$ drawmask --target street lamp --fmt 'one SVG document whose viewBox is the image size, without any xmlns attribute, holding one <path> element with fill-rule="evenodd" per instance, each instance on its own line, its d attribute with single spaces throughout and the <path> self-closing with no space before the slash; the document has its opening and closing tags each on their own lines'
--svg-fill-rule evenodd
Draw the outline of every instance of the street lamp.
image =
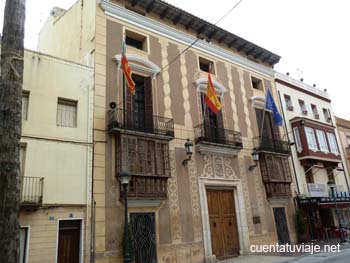
<svg viewBox="0 0 350 263">
<path fill-rule="evenodd" d="M 183 166 L 186 166 L 188 161 L 192 159 L 191 158 L 193 153 L 193 144 L 191 140 L 189 139 L 187 139 L 184 145 L 185 147 L 186 152 L 187 156 L 187 159 L 183 160 L 182 163 Z"/>
<path fill-rule="evenodd" d="M 124 201 L 124 216 L 125 220 L 124 225 L 124 263 L 130 263 L 132 262 L 131 257 L 129 251 L 129 240 L 128 233 L 129 235 L 128 226 L 128 185 L 130 180 L 130 176 L 128 172 L 123 171 L 119 173 L 119 177 L 118 178 L 122 186 Z"/>
<path fill-rule="evenodd" d="M 329 180 L 327 183 L 331 191 L 331 194 L 334 199 L 335 206 L 337 219 L 338 220 L 340 235 L 340 241 L 341 243 L 345 243 L 345 240 L 343 234 L 342 227 L 340 219 L 339 214 L 337 203 L 337 196 L 335 194 L 335 190 L 336 186 L 334 182 L 334 181 Z"/>
<path fill-rule="evenodd" d="M 251 171 L 257 166 L 259 159 L 259 154 L 256 149 L 257 148 L 254 148 L 252 153 L 252 157 L 255 164 L 250 166 L 249 167 L 249 171 Z"/>
</svg>

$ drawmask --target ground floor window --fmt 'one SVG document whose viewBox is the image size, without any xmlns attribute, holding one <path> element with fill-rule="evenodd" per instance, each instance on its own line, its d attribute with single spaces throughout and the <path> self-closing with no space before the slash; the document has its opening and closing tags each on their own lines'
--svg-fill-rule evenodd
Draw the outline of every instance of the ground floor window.
<svg viewBox="0 0 350 263">
<path fill-rule="evenodd" d="M 27 227 L 20 227 L 20 234 L 19 238 L 20 244 L 20 255 L 19 262 L 22 263 L 26 263 L 27 255 L 27 251 L 29 236 L 29 228 Z"/>
</svg>

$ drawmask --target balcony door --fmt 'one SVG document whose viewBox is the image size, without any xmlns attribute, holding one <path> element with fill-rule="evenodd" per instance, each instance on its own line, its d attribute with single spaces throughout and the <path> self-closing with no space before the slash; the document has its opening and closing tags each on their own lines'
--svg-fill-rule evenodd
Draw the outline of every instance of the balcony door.
<svg viewBox="0 0 350 263">
<path fill-rule="evenodd" d="M 130 90 L 126 87 L 126 106 L 127 124 L 128 128 L 133 128 L 133 130 L 150 133 L 153 131 L 153 113 L 152 90 L 152 82 L 150 77 L 144 77 L 139 75 L 133 74 L 133 79 L 135 83 L 135 95 L 133 96 L 131 95 Z"/>
<path fill-rule="evenodd" d="M 279 135 L 279 131 L 275 124 L 274 123 L 273 117 L 271 112 L 267 111 L 266 110 L 264 115 L 264 109 L 260 109 L 256 108 L 256 116 L 259 135 L 262 134 L 262 137 L 272 140 L 278 140 L 280 136 Z M 263 124 L 262 123 L 262 119 L 264 119 Z M 260 131 L 263 130 L 262 132 Z"/>
<path fill-rule="evenodd" d="M 224 143 L 225 141 L 225 137 L 223 121 L 222 111 L 220 111 L 216 114 L 210 110 L 210 108 L 206 105 L 205 100 L 205 98 L 206 94 L 202 93 L 201 94 L 202 114 L 203 116 L 205 137 L 209 138 L 207 139 L 213 139 L 209 141 L 214 141 L 218 143 Z"/>
</svg>

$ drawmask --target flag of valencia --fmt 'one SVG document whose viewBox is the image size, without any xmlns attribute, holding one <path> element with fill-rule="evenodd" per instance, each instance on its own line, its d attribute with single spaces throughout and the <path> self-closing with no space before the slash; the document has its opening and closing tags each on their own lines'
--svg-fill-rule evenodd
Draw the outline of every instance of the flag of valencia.
<svg viewBox="0 0 350 263">
<path fill-rule="evenodd" d="M 210 73 L 208 73 L 208 84 L 207 93 L 205 98 L 205 102 L 207 105 L 211 110 L 213 112 L 216 114 L 220 111 L 222 106 L 218 98 L 212 82 Z"/>
</svg>

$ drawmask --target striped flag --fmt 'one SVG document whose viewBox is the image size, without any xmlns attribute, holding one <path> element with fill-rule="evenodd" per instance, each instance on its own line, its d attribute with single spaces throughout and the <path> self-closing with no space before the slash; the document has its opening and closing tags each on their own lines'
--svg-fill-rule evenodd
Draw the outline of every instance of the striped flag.
<svg viewBox="0 0 350 263">
<path fill-rule="evenodd" d="M 207 93 L 205 98 L 205 102 L 210 109 L 216 114 L 220 111 L 222 106 L 218 98 L 212 82 L 210 73 L 208 73 L 208 82 Z"/>
<path fill-rule="evenodd" d="M 125 40 L 123 37 L 122 47 L 122 51 L 121 62 L 122 68 L 126 81 L 127 84 L 129 88 L 131 95 L 134 95 L 135 93 L 135 84 L 133 80 L 132 79 L 132 72 L 125 54 L 126 53 Z"/>
</svg>

